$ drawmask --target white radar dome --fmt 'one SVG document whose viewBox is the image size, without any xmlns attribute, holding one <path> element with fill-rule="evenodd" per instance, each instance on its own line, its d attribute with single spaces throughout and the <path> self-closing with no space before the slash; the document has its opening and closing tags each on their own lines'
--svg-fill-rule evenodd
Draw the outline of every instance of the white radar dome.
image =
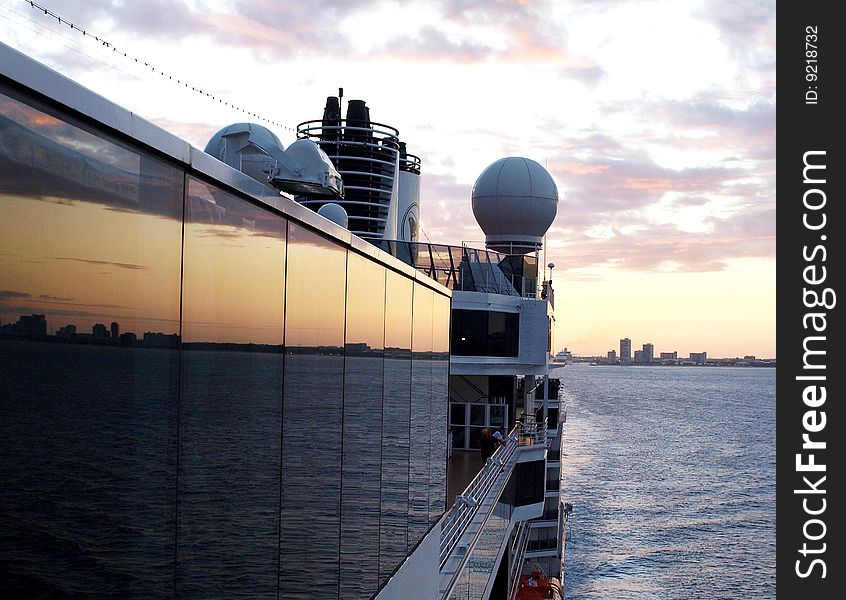
<svg viewBox="0 0 846 600">
<path fill-rule="evenodd" d="M 523 253 L 540 249 L 543 238 L 556 216 L 558 203 L 558 192 L 554 181 L 545 168 L 533 160 L 521 157 L 507 157 L 496 161 L 487 167 L 477 179 L 472 189 L 472 207 L 475 218 L 486 235 L 486 245 L 491 249 L 510 254 Z"/>
<path fill-rule="evenodd" d="M 317 212 L 322 216 L 348 230 L 348 215 L 345 209 L 341 206 L 335 203 L 327 203 L 322 205 Z"/>
</svg>

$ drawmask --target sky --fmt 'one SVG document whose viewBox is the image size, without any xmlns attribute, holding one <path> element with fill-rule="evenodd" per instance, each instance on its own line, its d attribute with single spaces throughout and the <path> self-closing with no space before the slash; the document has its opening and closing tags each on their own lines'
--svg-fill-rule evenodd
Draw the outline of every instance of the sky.
<svg viewBox="0 0 846 600">
<path fill-rule="evenodd" d="M 650 341 L 658 351 L 708 352 L 709 356 L 775 356 L 775 1 L 762 0 L 651 1 L 417 0 L 413 2 L 374 0 L 41 0 L 37 3 L 113 46 L 85 36 L 22 0 L 0 0 L 0 40 L 201 148 L 218 128 L 247 119 L 269 127 L 287 146 L 299 122 L 320 117 L 325 99 L 343 86 L 345 99 L 366 99 L 374 120 L 395 126 L 411 152 L 422 158 L 421 225 L 427 239 L 440 243 L 482 243 L 484 235 L 473 217 L 470 200 L 473 183 L 486 166 L 504 156 L 526 156 L 547 167 L 559 190 L 558 214 L 547 235 L 544 263 L 553 262 L 556 320 L 553 346 L 583 355 L 605 354 L 627 336 L 635 349 Z M 273 122 L 261 121 L 196 92 L 192 86 Z"/>
</svg>

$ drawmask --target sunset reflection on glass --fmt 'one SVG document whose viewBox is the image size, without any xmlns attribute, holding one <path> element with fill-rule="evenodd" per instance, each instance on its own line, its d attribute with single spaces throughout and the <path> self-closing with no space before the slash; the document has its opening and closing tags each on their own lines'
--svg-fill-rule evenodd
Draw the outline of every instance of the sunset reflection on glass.
<svg viewBox="0 0 846 600">
<path fill-rule="evenodd" d="M 412 305 L 413 287 L 412 281 L 388 270 L 387 277 L 385 303 L 385 338 L 384 387 L 382 422 L 382 461 L 379 583 L 384 581 L 408 550 L 408 524 L 410 428 L 411 372 Z"/>
<path fill-rule="evenodd" d="M 301 226 L 290 223 L 288 237 L 286 336 L 282 447 L 282 469 L 285 479 L 282 494 L 279 589 L 283 598 L 337 597 L 339 573 L 342 417 L 344 360 L 343 355 L 346 275 L 346 250 Z"/>
<path fill-rule="evenodd" d="M 282 352 L 285 278 L 285 220 L 200 180 L 189 178 L 185 222 L 182 331 L 183 339 L 180 415 L 180 435 L 177 588 L 182 595 L 208 597 L 215 595 L 237 596 L 240 590 L 249 589 L 255 597 L 274 597 L 277 589 L 283 356 Z"/>
<path fill-rule="evenodd" d="M 343 598 L 369 598 L 378 587 L 380 496 L 376 493 L 381 471 L 381 445 L 373 441 L 382 438 L 383 348 L 385 325 L 385 268 L 351 252 L 348 256 L 348 269 L 343 418 L 343 455 L 341 516 L 340 593 Z"/>
<path fill-rule="evenodd" d="M 432 363 L 431 358 L 432 344 L 433 290 L 420 286 L 414 289 L 413 308 L 412 367 L 411 383 L 413 392 L 411 398 L 411 440 L 426 440 L 410 456 L 409 489 L 409 545 L 414 545 L 423 537 L 429 526 L 429 505 L 431 462 L 429 447 L 432 425 Z M 442 422 L 443 414 L 436 417 Z"/>
<path fill-rule="evenodd" d="M 176 493 L 176 418 L 183 175 L 178 169 L 0 93 L 0 326 L 0 371 L 5 372 L 0 408 L 0 478 L 4 487 L 0 516 L 4 531 L 0 539 L 0 589 L 28 597 L 114 595 L 117 581 L 125 595 L 166 596 L 172 592 Z"/>
</svg>

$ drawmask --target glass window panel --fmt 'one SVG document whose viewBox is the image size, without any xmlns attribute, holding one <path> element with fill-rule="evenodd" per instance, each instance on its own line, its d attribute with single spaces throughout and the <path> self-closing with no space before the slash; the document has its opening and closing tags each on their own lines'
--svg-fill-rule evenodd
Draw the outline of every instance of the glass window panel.
<svg viewBox="0 0 846 600">
<path fill-rule="evenodd" d="M 480 356 L 485 354 L 487 335 L 487 311 L 455 309 L 452 315 L 453 322 L 452 331 L 452 350 L 455 355 L 464 356 Z"/>
<path fill-rule="evenodd" d="M 409 492 L 410 501 L 409 512 L 409 547 L 416 545 L 428 529 L 429 519 L 429 499 L 431 420 L 432 370 L 431 366 L 433 291 L 418 283 L 414 288 L 413 315 L 411 406 L 411 440 Z"/>
<path fill-rule="evenodd" d="M 453 354 L 459 356 L 487 356 L 514 357 L 518 356 L 519 344 L 519 314 L 490 311 L 456 309 L 452 314 L 452 320 L 451 349 Z"/>
<path fill-rule="evenodd" d="M 479 450 L 479 440 L 483 427 L 469 427 L 469 448 L 472 450 Z"/>
<path fill-rule="evenodd" d="M 380 584 L 384 582 L 406 555 L 408 547 L 408 518 L 411 376 L 412 298 L 414 284 L 411 280 L 389 270 L 386 279 L 385 316 L 384 408 L 382 415 L 382 454 L 380 548 Z"/>
<path fill-rule="evenodd" d="M 466 404 L 462 403 L 452 403 L 450 409 L 450 423 L 457 425 L 464 425 L 466 422 Z"/>
<path fill-rule="evenodd" d="M 339 559 L 343 377 L 344 361 L 343 355 L 346 275 L 346 250 L 338 244 L 291 222 L 288 233 L 287 274 L 286 282 L 285 361 L 282 450 L 282 471 L 283 475 L 280 555 L 280 597 L 288 599 L 338 597 Z"/>
<path fill-rule="evenodd" d="M 432 380 L 431 411 L 431 434 L 429 512 L 430 525 L 435 524 L 445 510 L 446 494 L 447 451 L 447 428 L 449 360 L 450 308 L 450 298 L 434 293 L 433 313 Z"/>
<path fill-rule="evenodd" d="M 470 406 L 470 423 L 473 425 L 486 425 L 486 421 L 485 416 L 487 405 L 483 404 L 474 404 Z"/>
<path fill-rule="evenodd" d="M 490 425 L 495 428 L 505 427 L 506 406 L 502 405 L 491 405 L 490 408 Z"/>
<path fill-rule="evenodd" d="M 450 432 L 451 430 L 451 443 L 453 448 L 460 449 L 465 449 L 466 439 L 466 426 L 452 426 Z"/>
<path fill-rule="evenodd" d="M 382 401 L 384 368 L 383 351 L 385 331 L 385 267 L 351 251 L 348 255 L 348 270 L 344 382 L 342 487 L 341 516 L 340 598 L 370 598 L 378 588 L 380 516 L 381 443 L 382 433 Z"/>
<path fill-rule="evenodd" d="M 183 343 L 181 383 L 177 593 L 193 597 L 235 596 L 248 588 L 252 597 L 276 597 L 278 583 L 281 411 L 282 392 L 285 243 L 286 220 L 197 179 L 189 178 L 185 215 L 183 297 Z"/>
<path fill-rule="evenodd" d="M 173 594 L 176 479 L 176 418 L 183 175 L 180 170 L 83 127 L 55 112 L 17 99 L 0 86 L 0 298 L 0 371 L 5 374 L 0 403 L 0 479 L 3 489 L 0 504 L 0 597 L 166 597 Z"/>
</svg>

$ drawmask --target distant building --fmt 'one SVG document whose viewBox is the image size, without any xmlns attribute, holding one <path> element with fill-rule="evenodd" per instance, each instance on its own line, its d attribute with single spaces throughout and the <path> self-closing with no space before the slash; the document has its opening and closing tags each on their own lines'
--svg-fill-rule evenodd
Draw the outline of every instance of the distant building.
<svg viewBox="0 0 846 600">
<path fill-rule="evenodd" d="M 98 323 L 93 326 L 92 330 L 92 334 L 95 339 L 100 340 L 108 339 L 110 337 L 110 333 L 104 324 Z"/>
<path fill-rule="evenodd" d="M 47 326 L 45 314 L 33 314 L 28 316 L 22 315 L 16 323 L 12 323 L 0 326 L 0 334 L 9 335 L 34 336 L 47 336 Z"/>
<path fill-rule="evenodd" d="M 69 324 L 60 328 L 57 333 L 57 336 L 62 338 L 69 339 L 76 335 L 76 326 L 72 324 Z"/>
<path fill-rule="evenodd" d="M 179 338 L 178 334 L 166 334 L 159 332 L 145 332 L 143 335 L 144 346 L 152 348 L 178 348 Z"/>
<path fill-rule="evenodd" d="M 616 364 L 617 360 L 616 350 L 610 350 L 607 354 L 607 364 Z"/>
<path fill-rule="evenodd" d="M 117 342 L 119 338 L 120 334 L 120 328 L 118 322 L 112 322 L 110 328 L 110 332 L 112 341 Z"/>
<path fill-rule="evenodd" d="M 662 365 L 673 365 L 678 364 L 678 355 L 677 350 L 673 352 L 660 352 L 660 361 Z"/>
<path fill-rule="evenodd" d="M 636 350 L 634 353 L 634 363 L 637 364 L 643 364 L 644 360 L 643 359 L 643 351 L 641 350 Z"/>
<path fill-rule="evenodd" d="M 701 352 L 699 353 L 690 353 L 689 357 L 691 362 L 698 365 L 702 365 L 706 364 L 707 360 L 707 352 Z"/>
<path fill-rule="evenodd" d="M 645 343 L 642 348 L 643 355 L 642 357 L 643 363 L 648 364 L 652 364 L 654 357 L 654 345 L 651 343 Z"/>
<path fill-rule="evenodd" d="M 628 338 L 624 338 L 620 340 L 620 364 L 627 365 L 631 363 L 632 354 L 631 345 L 631 340 Z"/>
</svg>

